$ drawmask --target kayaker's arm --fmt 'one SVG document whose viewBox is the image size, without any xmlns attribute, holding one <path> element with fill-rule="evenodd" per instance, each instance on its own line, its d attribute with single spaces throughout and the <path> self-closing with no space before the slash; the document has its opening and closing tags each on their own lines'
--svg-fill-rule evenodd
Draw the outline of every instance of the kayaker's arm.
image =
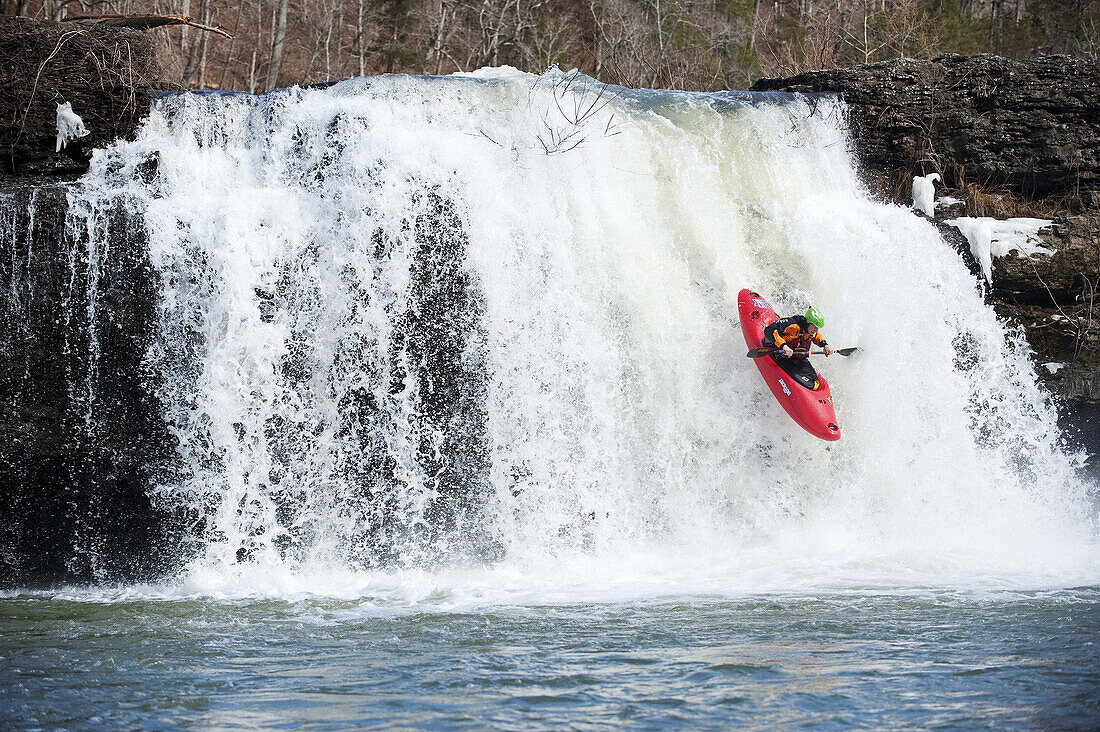
<svg viewBox="0 0 1100 732">
<path fill-rule="evenodd" d="M 783 355 L 789 358 L 794 357 L 794 351 L 788 344 L 787 346 L 785 339 L 780 335 L 780 331 L 777 327 L 772 333 L 772 338 L 774 345 L 774 347 L 782 351 Z"/>
<path fill-rule="evenodd" d="M 776 321 L 771 324 L 765 329 L 764 336 L 764 340 L 770 342 L 767 344 L 781 351 L 788 357 L 793 356 L 793 351 L 790 347 L 786 345 L 786 340 L 782 334 L 789 323 L 787 317 Z"/>
<path fill-rule="evenodd" d="M 826 356 L 829 356 L 836 351 L 828 345 L 820 329 L 818 329 L 811 338 L 815 343 L 823 348 Z"/>
</svg>

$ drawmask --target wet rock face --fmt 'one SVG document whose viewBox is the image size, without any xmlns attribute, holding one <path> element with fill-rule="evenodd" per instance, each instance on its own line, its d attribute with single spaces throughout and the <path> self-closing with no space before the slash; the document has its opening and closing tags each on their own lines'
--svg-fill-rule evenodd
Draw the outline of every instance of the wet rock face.
<svg viewBox="0 0 1100 732">
<path fill-rule="evenodd" d="M 1100 205 L 1100 66 L 1086 59 L 1065 56 L 1017 61 L 990 55 L 971 56 L 945 55 L 930 61 L 903 59 L 843 69 L 815 71 L 784 79 L 761 79 L 751 88 L 755 91 L 831 92 L 840 94 L 852 108 L 857 150 L 862 161 L 873 169 L 902 175 L 893 177 L 902 184 L 909 172 L 940 172 L 949 188 L 964 180 L 989 186 L 1005 186 L 1024 197 L 1035 198 L 1059 194 L 1081 195 L 1087 205 Z"/>
<path fill-rule="evenodd" d="M 75 175 L 85 172 L 92 151 L 122 137 L 130 137 L 147 112 L 157 73 L 152 36 L 141 31 L 35 20 L 21 17 L 0 16 L 0 177 L 15 175 Z M 57 105 L 68 101 L 91 134 L 71 141 L 62 151 L 55 152 L 57 133 Z"/>
<path fill-rule="evenodd" d="M 943 178 L 942 190 L 951 193 L 969 185 L 983 189 L 992 197 L 1004 192 L 1022 206 L 1047 212 L 1054 225 L 1041 235 L 1053 256 L 1019 256 L 1017 252 L 994 260 L 990 297 L 1001 315 L 1024 326 L 1039 363 L 1067 363 L 1058 375 L 1039 368 L 1039 374 L 1056 394 L 1071 400 L 1100 399 L 1100 312 L 1095 295 L 1100 282 L 1100 65 L 1085 59 L 1062 56 L 1020 61 L 987 55 L 969 57 L 946 55 L 929 61 L 903 59 L 845 69 L 808 72 L 788 79 L 761 79 L 752 88 L 757 91 L 829 92 L 840 94 L 850 107 L 856 152 L 873 182 L 901 204 L 909 204 L 911 177 L 937 171 Z M 943 225 L 940 229 L 967 260 L 969 253 L 965 242 Z M 956 210 L 937 214 L 937 220 L 978 213 Z"/>
<path fill-rule="evenodd" d="M 143 232 L 122 214 L 111 217 L 104 238 L 66 231 L 68 200 L 63 186 L 47 186 L 0 193 L 0 381 L 0 588 L 58 582 L 109 581 L 154 576 L 176 559 L 169 540 L 175 529 L 173 518 L 152 504 L 146 490 L 171 471 L 172 443 L 150 390 L 145 355 L 154 332 L 155 280 L 148 263 Z"/>
</svg>

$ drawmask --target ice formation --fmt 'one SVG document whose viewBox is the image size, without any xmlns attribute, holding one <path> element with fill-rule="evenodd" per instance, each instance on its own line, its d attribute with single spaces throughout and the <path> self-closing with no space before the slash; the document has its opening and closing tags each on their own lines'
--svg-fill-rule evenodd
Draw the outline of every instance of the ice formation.
<svg viewBox="0 0 1100 732">
<path fill-rule="evenodd" d="M 69 141 L 89 135 L 89 131 L 85 126 L 81 117 L 73 111 L 71 102 L 57 103 L 57 134 L 55 152 L 61 151 Z"/>
<path fill-rule="evenodd" d="M 961 217 L 944 222 L 957 228 L 968 240 L 972 253 L 981 266 L 986 281 L 992 285 L 992 259 L 1005 256 L 1015 249 L 1023 257 L 1029 257 L 1035 254 L 1052 255 L 1055 251 L 1044 246 L 1037 233 L 1053 224 L 1050 220 L 1031 218 L 1011 218 L 1004 221 L 988 217 Z"/>
<path fill-rule="evenodd" d="M 913 208 L 923 213 L 931 218 L 934 214 L 935 182 L 940 180 L 940 175 L 936 173 L 932 173 L 922 177 L 918 176 L 914 177 L 912 186 Z"/>
</svg>

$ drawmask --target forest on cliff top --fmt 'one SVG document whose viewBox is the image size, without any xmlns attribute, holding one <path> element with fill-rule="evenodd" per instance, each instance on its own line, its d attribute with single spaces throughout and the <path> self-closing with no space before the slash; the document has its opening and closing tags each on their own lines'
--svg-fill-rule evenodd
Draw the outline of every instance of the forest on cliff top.
<svg viewBox="0 0 1100 732">
<path fill-rule="evenodd" d="M 180 14 L 233 33 L 231 40 L 186 26 L 156 31 L 164 84 L 185 87 L 255 91 L 388 72 L 440 74 L 505 64 L 538 73 L 555 64 L 564 69 L 577 68 L 604 81 L 634 87 L 710 90 L 744 88 L 762 76 L 787 76 L 811 69 L 840 67 L 901 57 L 930 58 L 943 53 L 994 53 L 1014 59 L 1063 53 L 1100 60 L 1100 0 L 0 0 L 0 13 L 57 20 L 110 13 Z"/>
</svg>

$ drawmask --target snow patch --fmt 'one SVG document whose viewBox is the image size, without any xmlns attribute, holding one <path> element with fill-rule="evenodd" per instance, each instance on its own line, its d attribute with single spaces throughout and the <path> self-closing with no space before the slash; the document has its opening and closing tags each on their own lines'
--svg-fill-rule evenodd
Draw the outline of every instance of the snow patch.
<svg viewBox="0 0 1100 732">
<path fill-rule="evenodd" d="M 483 67 L 471 72 L 455 72 L 450 76 L 486 79 L 494 79 L 524 77 L 533 77 L 535 76 L 508 65 L 504 65 L 497 67 Z"/>
<path fill-rule="evenodd" d="M 1046 368 L 1049 373 L 1053 375 L 1059 371 L 1067 365 L 1064 363 L 1058 363 L 1052 362 L 1043 364 L 1044 368 Z"/>
<path fill-rule="evenodd" d="M 1021 257 L 1029 257 L 1038 254 L 1050 256 L 1056 251 L 1046 247 L 1038 235 L 1040 231 L 1053 225 L 1051 220 L 1028 218 L 1013 218 L 1005 220 L 999 220 L 988 217 L 960 217 L 943 222 L 958 229 L 968 240 L 972 253 L 982 268 L 983 275 L 988 283 L 992 284 L 992 259 L 1006 256 L 1013 250 L 1017 251 Z"/>
</svg>

